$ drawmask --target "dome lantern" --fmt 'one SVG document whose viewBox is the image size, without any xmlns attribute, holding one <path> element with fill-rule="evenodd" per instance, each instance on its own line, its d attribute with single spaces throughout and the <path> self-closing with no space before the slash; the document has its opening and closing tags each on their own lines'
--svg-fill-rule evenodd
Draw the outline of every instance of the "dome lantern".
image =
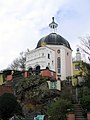
<svg viewBox="0 0 90 120">
<path fill-rule="evenodd" d="M 58 26 L 58 24 L 56 22 L 55 24 L 54 17 L 52 17 L 52 23 L 49 24 L 49 27 L 55 32 Z"/>
</svg>

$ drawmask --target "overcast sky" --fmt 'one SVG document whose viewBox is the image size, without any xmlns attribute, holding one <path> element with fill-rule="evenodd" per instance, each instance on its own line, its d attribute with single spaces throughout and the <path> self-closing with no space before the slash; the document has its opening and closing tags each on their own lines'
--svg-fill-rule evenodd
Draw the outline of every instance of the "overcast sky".
<svg viewBox="0 0 90 120">
<path fill-rule="evenodd" d="M 50 33 L 50 28 L 49 30 L 48 24 L 52 22 L 52 17 L 55 17 L 55 22 L 59 23 L 58 24 L 58 28 L 57 33 L 58 33 L 66 39 L 68 40 L 73 50 L 73 57 L 75 54 L 76 48 L 78 44 L 80 44 L 79 36 L 80 37 L 84 37 L 89 34 L 90 34 L 90 0 L 0 0 L 0 70 L 7 68 L 10 63 L 16 58 L 18 57 L 20 52 L 27 50 L 27 48 L 31 50 L 35 48 L 38 41 L 38 40 L 44 36 L 45 36 Z"/>
</svg>

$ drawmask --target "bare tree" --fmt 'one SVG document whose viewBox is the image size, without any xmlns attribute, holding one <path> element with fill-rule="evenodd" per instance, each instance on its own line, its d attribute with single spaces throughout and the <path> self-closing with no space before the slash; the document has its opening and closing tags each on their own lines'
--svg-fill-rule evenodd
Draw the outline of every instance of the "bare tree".
<svg viewBox="0 0 90 120">
<path fill-rule="evenodd" d="M 88 55 L 88 59 L 90 63 L 90 35 L 86 36 L 85 38 L 81 37 L 80 36 L 81 44 L 79 47 L 84 53 Z"/>
<path fill-rule="evenodd" d="M 83 68 L 86 68 L 87 69 L 86 72 L 84 71 L 86 74 L 86 78 L 85 85 L 89 87 L 87 88 L 90 88 L 90 35 L 89 35 L 84 38 L 80 37 L 81 43 L 82 44 L 78 47 L 88 56 L 89 63 L 87 65 L 86 63 L 82 65 L 84 66 L 80 68 L 83 70 Z"/>
<path fill-rule="evenodd" d="M 17 70 L 25 70 L 25 66 L 26 56 L 26 52 L 21 52 L 19 57 L 14 60 L 13 61 L 9 66 L 8 69 Z"/>
</svg>

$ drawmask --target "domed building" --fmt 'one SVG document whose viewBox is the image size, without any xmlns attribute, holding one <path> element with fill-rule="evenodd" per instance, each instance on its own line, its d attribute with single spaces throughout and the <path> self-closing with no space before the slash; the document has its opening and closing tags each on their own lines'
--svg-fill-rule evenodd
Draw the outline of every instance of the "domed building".
<svg viewBox="0 0 90 120">
<path fill-rule="evenodd" d="M 60 35 L 56 33 L 56 28 L 57 30 L 58 25 L 59 24 L 55 23 L 54 18 L 53 16 L 52 21 L 53 22 L 49 24 L 49 27 L 54 31 L 48 35 L 44 37 L 39 40 L 35 49 L 30 51 L 30 52 L 27 53 L 26 58 L 26 68 L 27 70 L 31 69 L 30 70 L 39 68 L 41 71 L 46 69 L 48 68 L 49 70 L 54 72 L 55 74 L 56 72 L 56 79 L 65 80 L 67 79 L 65 78 L 72 76 L 72 50 L 70 46 L 69 42 Z"/>
</svg>

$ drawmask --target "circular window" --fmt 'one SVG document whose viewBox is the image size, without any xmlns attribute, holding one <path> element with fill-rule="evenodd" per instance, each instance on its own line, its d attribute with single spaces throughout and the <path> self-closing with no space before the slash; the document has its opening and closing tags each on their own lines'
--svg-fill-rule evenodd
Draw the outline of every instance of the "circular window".
<svg viewBox="0 0 90 120">
<path fill-rule="evenodd" d="M 67 57 L 69 55 L 68 51 L 67 53 Z"/>
<path fill-rule="evenodd" d="M 60 50 L 57 50 L 58 55 L 60 52 Z"/>
</svg>

